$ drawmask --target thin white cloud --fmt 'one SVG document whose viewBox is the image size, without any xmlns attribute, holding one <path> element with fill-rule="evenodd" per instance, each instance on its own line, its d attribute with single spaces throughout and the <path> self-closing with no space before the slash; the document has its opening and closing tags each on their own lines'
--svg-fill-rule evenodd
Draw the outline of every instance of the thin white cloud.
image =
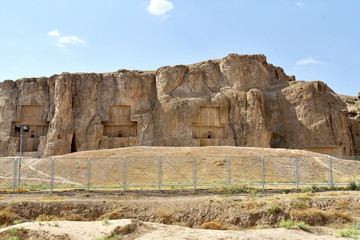
<svg viewBox="0 0 360 240">
<path fill-rule="evenodd" d="M 74 35 L 75 36 L 64 36 L 58 39 L 58 42 L 61 44 L 85 44 L 87 43 L 83 40 Z"/>
<path fill-rule="evenodd" d="M 58 30 L 54 30 L 49 32 L 48 33 L 49 36 L 58 37 L 60 36 L 60 32 Z"/>
<path fill-rule="evenodd" d="M 296 2 L 296 5 L 300 7 L 303 7 L 303 4 L 300 2 Z"/>
<path fill-rule="evenodd" d="M 151 0 L 147 8 L 148 12 L 155 15 L 160 16 L 164 16 L 167 12 L 171 11 L 174 7 L 173 3 L 169 1 L 165 0 Z"/>
<path fill-rule="evenodd" d="M 298 66 L 302 65 L 315 64 L 325 64 L 327 63 L 319 60 L 317 60 L 311 57 L 308 57 L 310 58 L 301 59 L 296 62 L 297 67 Z"/>
<path fill-rule="evenodd" d="M 57 30 L 53 30 L 49 32 L 48 31 L 48 35 L 53 37 L 57 37 L 57 42 L 56 46 L 62 48 L 66 46 L 66 44 L 80 44 L 85 45 L 86 43 L 86 42 L 75 35 L 69 36 L 61 36 L 60 32 Z"/>
</svg>

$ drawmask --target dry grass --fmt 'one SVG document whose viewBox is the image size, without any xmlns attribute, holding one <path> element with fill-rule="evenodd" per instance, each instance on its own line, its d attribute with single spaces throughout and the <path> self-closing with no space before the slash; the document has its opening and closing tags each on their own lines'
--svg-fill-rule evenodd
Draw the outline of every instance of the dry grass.
<svg viewBox="0 0 360 240">
<path fill-rule="evenodd" d="M 177 222 L 173 217 L 174 212 L 172 211 L 161 207 L 157 209 L 157 213 L 158 219 L 155 221 L 158 221 L 160 223 L 167 224 L 171 224 L 175 222 Z"/>
<path fill-rule="evenodd" d="M 15 217 L 15 213 L 8 207 L 6 208 L 4 208 L 0 210 L 0 225 L 8 225 L 13 223 Z"/>
<path fill-rule="evenodd" d="M 308 208 L 308 205 L 306 201 L 300 200 L 296 200 L 292 202 L 291 203 L 291 207 L 294 209 L 304 209 Z"/>
<path fill-rule="evenodd" d="M 30 191 L 26 189 L 25 189 L 17 189 L 16 192 L 19 193 L 26 193 Z"/>
<path fill-rule="evenodd" d="M 120 209 L 116 209 L 116 210 L 109 212 L 105 214 L 104 214 L 97 219 L 99 220 L 103 220 L 101 219 L 107 218 L 111 220 L 121 219 L 121 211 Z"/>
<path fill-rule="evenodd" d="M 69 214 L 71 215 L 67 215 L 67 216 L 62 218 L 61 220 L 74 221 L 86 221 L 86 220 L 82 215 L 76 214 Z"/>
<path fill-rule="evenodd" d="M 67 197 L 59 196 L 39 196 L 41 197 L 27 198 L 20 199 L 23 201 L 40 201 L 38 200 L 43 201 L 54 201 L 52 202 L 62 201 L 68 199 Z"/>
<path fill-rule="evenodd" d="M 353 220 L 349 213 L 336 210 L 325 211 L 320 209 L 310 208 L 309 209 L 301 210 L 291 210 L 290 213 L 291 219 L 293 219 L 296 221 L 303 221 L 309 224 L 310 225 L 317 226 L 321 226 L 336 222 L 337 223 L 345 223 L 352 222 Z"/>
<path fill-rule="evenodd" d="M 164 208 L 158 208 L 157 211 L 158 216 L 162 218 L 167 219 L 171 217 L 172 213 L 172 212 Z"/>
<path fill-rule="evenodd" d="M 261 201 L 262 202 L 252 201 L 245 201 L 247 202 L 242 202 L 240 205 L 240 207 L 248 211 L 254 211 L 258 210 L 264 206 L 266 205 L 266 203 Z"/>
<path fill-rule="evenodd" d="M 219 230 L 227 230 L 228 228 L 224 226 L 220 223 L 216 221 L 209 221 L 211 222 L 206 222 L 201 225 L 201 228 L 204 229 Z"/>
<path fill-rule="evenodd" d="M 348 199 L 340 199 L 336 204 L 334 207 L 339 210 L 348 210 L 350 205 L 350 203 Z"/>
<path fill-rule="evenodd" d="M 61 216 L 51 215 L 41 214 L 43 215 L 39 215 L 35 220 L 36 221 L 85 221 L 89 220 L 87 219 L 83 216 L 78 214 L 68 214 L 62 217 Z"/>
<path fill-rule="evenodd" d="M 39 221 L 56 221 L 60 220 L 58 216 L 52 215 L 47 215 L 43 214 L 41 215 L 40 215 L 34 220 Z"/>
<path fill-rule="evenodd" d="M 127 235 L 132 233 L 136 231 L 137 230 L 139 225 L 141 225 L 141 223 L 137 221 L 133 221 L 132 223 L 124 226 L 119 226 L 117 227 L 113 230 L 112 235 Z"/>
</svg>

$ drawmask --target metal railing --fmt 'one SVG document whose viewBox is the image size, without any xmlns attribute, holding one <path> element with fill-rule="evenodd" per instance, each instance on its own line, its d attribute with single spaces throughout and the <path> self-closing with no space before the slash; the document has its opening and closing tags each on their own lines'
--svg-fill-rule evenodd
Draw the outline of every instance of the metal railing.
<svg viewBox="0 0 360 240">
<path fill-rule="evenodd" d="M 223 186 L 228 187 L 245 185 L 258 187 L 264 190 L 268 187 L 275 188 L 298 188 L 308 185 L 319 185 L 331 187 L 338 185 L 346 185 L 351 182 L 360 183 L 360 161 L 355 156 L 347 160 L 331 157 L 276 156 L 171 156 L 147 156 L 143 157 L 103 158 L 52 158 L 44 159 L 22 158 L 22 166 L 19 172 L 18 159 L 10 158 L 0 158 L 0 189 L 10 191 L 18 191 L 22 189 L 37 191 L 59 191 L 71 189 L 84 189 L 88 191 L 98 189 L 126 190 L 135 189 L 149 190 L 154 189 L 197 189 Z"/>
</svg>

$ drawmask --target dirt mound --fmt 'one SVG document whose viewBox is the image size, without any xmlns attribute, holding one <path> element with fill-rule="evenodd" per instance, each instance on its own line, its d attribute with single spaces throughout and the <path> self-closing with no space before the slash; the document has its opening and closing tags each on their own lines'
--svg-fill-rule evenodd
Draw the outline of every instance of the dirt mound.
<svg viewBox="0 0 360 240">
<path fill-rule="evenodd" d="M 270 148 L 244 147 L 218 146 L 204 147 L 149 147 L 139 146 L 137 147 L 132 147 L 102 150 L 86 151 L 79 152 L 58 156 L 58 158 L 87 158 L 116 157 L 139 156 L 326 156 L 321 154 L 303 150 L 287 149 L 276 148 L 278 149 Z"/>
</svg>

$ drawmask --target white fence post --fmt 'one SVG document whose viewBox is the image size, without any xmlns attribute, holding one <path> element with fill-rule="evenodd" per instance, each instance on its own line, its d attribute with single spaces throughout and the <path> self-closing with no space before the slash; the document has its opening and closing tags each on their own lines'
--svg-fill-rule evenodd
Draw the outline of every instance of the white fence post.
<svg viewBox="0 0 360 240">
<path fill-rule="evenodd" d="M 157 161 L 158 177 L 157 183 L 158 187 L 158 190 L 161 191 L 162 181 L 162 157 L 159 157 Z"/>
<path fill-rule="evenodd" d="M 333 188 L 333 182 L 332 167 L 332 157 L 330 156 L 328 156 L 328 177 L 329 187 L 332 188 Z"/>
<path fill-rule="evenodd" d="M 265 189 L 265 168 L 264 157 L 262 156 L 260 157 L 261 165 L 261 181 L 262 191 L 266 190 Z"/>
<path fill-rule="evenodd" d="M 17 182 L 17 172 L 18 160 L 14 159 L 13 164 L 13 192 L 17 191 L 16 190 Z"/>
<path fill-rule="evenodd" d="M 193 159 L 193 185 L 194 191 L 196 191 L 197 183 L 197 159 L 195 156 Z"/>
<path fill-rule="evenodd" d="M 91 159 L 88 159 L 87 164 L 87 189 L 88 193 L 90 191 L 91 179 Z"/>
<path fill-rule="evenodd" d="M 232 159 L 231 157 L 227 157 L 227 186 L 230 188 L 232 184 L 231 179 L 231 163 Z"/>
<path fill-rule="evenodd" d="M 55 160 L 53 159 L 51 159 L 50 168 L 51 166 L 50 172 L 51 170 L 50 175 L 50 189 L 51 187 L 50 193 L 53 193 L 54 186 L 55 170 Z"/>
<path fill-rule="evenodd" d="M 294 168 L 295 180 L 295 184 L 296 190 L 299 190 L 299 169 L 298 160 L 297 158 L 293 158 L 294 164 Z"/>
<path fill-rule="evenodd" d="M 122 174 L 122 175 L 123 191 L 125 192 L 127 188 L 127 159 L 125 158 L 123 158 Z"/>
</svg>

